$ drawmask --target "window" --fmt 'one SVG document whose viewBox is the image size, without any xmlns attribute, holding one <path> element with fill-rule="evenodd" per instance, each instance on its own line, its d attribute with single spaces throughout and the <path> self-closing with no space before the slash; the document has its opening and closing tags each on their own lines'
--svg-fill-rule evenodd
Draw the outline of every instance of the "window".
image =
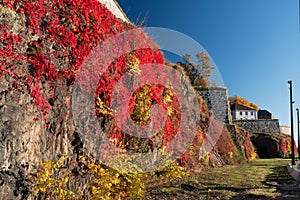
<svg viewBox="0 0 300 200">
<path fill-rule="evenodd" d="M 252 117 L 253 116 L 253 112 L 251 112 Z"/>
<path fill-rule="evenodd" d="M 248 112 L 245 112 L 245 115 L 248 115 Z"/>
<path fill-rule="evenodd" d="M 240 116 L 241 115 L 244 113 L 240 112 Z"/>
</svg>

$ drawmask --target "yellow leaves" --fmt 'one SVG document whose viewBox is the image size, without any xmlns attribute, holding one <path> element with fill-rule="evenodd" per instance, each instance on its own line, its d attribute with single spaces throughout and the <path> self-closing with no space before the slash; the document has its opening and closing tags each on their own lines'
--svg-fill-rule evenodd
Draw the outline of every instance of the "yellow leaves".
<svg viewBox="0 0 300 200">
<path fill-rule="evenodd" d="M 98 168 L 99 170 L 98 171 L 97 175 L 99 175 L 102 176 L 105 175 L 106 171 L 104 168 L 101 167 L 98 165 Z M 99 169 L 100 168 L 100 169 Z"/>
<path fill-rule="evenodd" d="M 69 196 L 73 198 L 75 197 L 75 195 L 72 191 L 68 191 L 60 188 L 55 188 L 52 193 L 52 195 L 54 195 L 58 196 L 59 199 L 66 199 L 66 196 Z"/>
<path fill-rule="evenodd" d="M 87 166 L 89 169 L 90 173 L 100 176 L 101 176 L 105 175 L 106 171 L 101 165 L 98 165 L 94 163 L 88 162 Z"/>
<path fill-rule="evenodd" d="M 210 154 L 206 153 L 204 159 L 204 164 L 208 165 L 209 163 L 210 157 L 209 159 L 209 155 Z"/>
<path fill-rule="evenodd" d="M 49 177 L 50 173 L 49 169 L 45 169 L 44 175 L 42 176 L 46 177 Z"/>
<path fill-rule="evenodd" d="M 82 162 L 86 160 L 86 158 L 85 157 L 81 155 L 80 157 L 79 155 L 79 160 Z"/>
<path fill-rule="evenodd" d="M 189 176 L 189 173 L 182 167 L 176 162 L 171 162 L 171 163 L 167 165 L 163 168 L 158 170 L 157 172 L 153 172 L 154 174 L 158 172 L 159 172 L 160 176 L 160 180 L 161 180 L 165 179 L 169 181 L 173 179 L 173 180 L 178 179 L 180 179 L 184 177 Z M 156 175 L 151 175 L 154 176 Z M 150 176 L 149 178 L 151 178 Z"/>
<path fill-rule="evenodd" d="M 167 116 L 172 116 L 173 112 L 173 108 L 174 107 L 170 106 L 168 107 L 166 112 Z"/>
<path fill-rule="evenodd" d="M 64 181 L 66 184 L 69 180 L 69 177 L 67 176 L 64 177 Z"/>
<path fill-rule="evenodd" d="M 137 67 L 135 67 L 131 69 L 130 72 L 135 73 L 133 74 L 138 74 L 138 76 L 141 72 L 141 70 Z"/>
<path fill-rule="evenodd" d="M 145 124 L 146 123 L 150 120 L 151 116 L 151 107 L 152 107 L 154 103 L 156 98 L 161 98 L 161 103 L 164 105 L 159 105 L 166 108 L 166 115 L 170 117 L 174 115 L 175 110 L 174 109 L 173 103 L 174 95 L 173 91 L 171 89 L 165 88 L 162 93 L 154 90 L 159 90 L 157 89 L 151 90 L 150 87 L 152 88 L 156 88 L 158 86 L 154 85 L 144 85 L 140 90 L 139 92 L 135 93 L 135 100 L 134 109 L 131 115 L 133 120 L 137 123 L 141 125 Z M 157 95 L 154 99 L 152 95 Z"/>
<path fill-rule="evenodd" d="M 97 166 L 93 164 L 90 164 L 89 162 L 88 167 L 91 171 L 96 172 L 97 170 Z"/>
<path fill-rule="evenodd" d="M 94 195 L 98 193 L 99 193 L 99 191 L 97 187 L 93 186 L 92 187 L 92 194 Z"/>
<path fill-rule="evenodd" d="M 116 185 L 120 183 L 122 181 L 120 179 L 116 177 L 116 178 L 112 180 L 111 185 Z"/>
<path fill-rule="evenodd" d="M 41 162 L 40 165 L 39 172 L 35 173 L 36 177 L 33 178 L 36 184 L 34 187 L 34 192 L 39 193 L 43 193 L 47 195 L 54 195 L 58 197 L 58 199 L 66 199 L 67 196 L 71 197 L 75 197 L 74 193 L 71 191 L 64 189 L 66 182 L 68 184 L 70 171 L 65 172 L 62 177 L 56 177 L 55 175 L 58 173 L 61 168 L 67 157 L 68 156 L 64 155 L 60 157 L 60 159 L 56 162 L 51 161 L 53 160 L 44 161 L 46 162 Z"/>
<path fill-rule="evenodd" d="M 57 182 L 58 187 L 61 188 L 63 184 L 63 182 L 60 178 Z"/>
<path fill-rule="evenodd" d="M 139 190 L 143 188 L 143 184 L 140 178 L 142 176 L 139 174 L 132 174 L 120 172 L 109 168 L 105 168 L 100 164 L 96 164 L 87 159 L 88 165 L 89 173 L 93 174 L 95 178 L 92 182 L 91 191 L 94 199 L 103 199 L 107 200 L 112 199 L 124 199 L 127 197 L 140 197 L 144 193 Z M 144 191 L 144 189 L 141 190 Z"/>
<path fill-rule="evenodd" d="M 39 187 L 39 191 L 45 193 L 46 191 L 46 187 Z"/>
<path fill-rule="evenodd" d="M 66 156 L 65 154 L 60 157 L 60 158 L 57 162 L 57 166 L 60 167 L 66 159 L 67 158 L 67 154 Z"/>
<path fill-rule="evenodd" d="M 140 74 L 141 70 L 139 69 L 140 61 L 138 58 L 131 54 L 130 54 L 126 56 L 126 65 L 125 67 L 127 68 L 124 68 L 130 72 L 137 74 Z"/>
<path fill-rule="evenodd" d="M 90 191 L 92 195 L 91 199 L 103 199 L 107 200 L 114 199 L 138 199 L 144 194 L 145 188 L 145 181 L 149 178 L 156 176 L 154 172 L 141 174 L 135 173 L 134 174 L 118 171 L 107 167 L 100 164 L 96 164 L 94 159 L 83 156 L 79 156 L 79 161 L 85 164 L 88 169 L 88 173 L 92 175 L 94 178 L 90 183 Z M 36 182 L 35 191 L 37 193 L 41 193 L 47 197 L 51 197 L 55 199 L 76 199 L 74 192 L 67 189 L 67 184 L 72 175 L 70 171 L 61 171 L 65 158 L 61 158 L 56 162 L 50 161 L 42 162 L 40 171 L 36 173 L 36 177 L 34 181 Z M 171 163 L 165 168 L 159 170 L 163 178 L 169 179 L 180 178 L 186 176 L 184 169 L 177 164 L 170 161 L 166 161 Z M 78 187 L 75 191 L 80 194 L 83 190 L 82 188 Z M 167 154 L 162 152 L 164 152 L 166 147 L 161 148 L 162 154 Z M 140 160 L 141 164 L 146 164 L 141 160 Z"/>
<path fill-rule="evenodd" d="M 251 151 L 251 160 L 256 159 L 254 158 L 258 158 L 257 152 L 256 151 L 254 147 L 253 147 Z"/>
<path fill-rule="evenodd" d="M 252 103 L 251 103 L 246 99 L 242 97 L 235 95 L 236 96 L 229 97 L 229 100 L 231 104 L 239 104 L 243 105 L 247 107 L 254 108 L 252 109 L 258 110 L 259 108 L 256 104 Z"/>
<path fill-rule="evenodd" d="M 97 105 L 96 109 L 99 113 L 107 115 L 112 115 L 115 111 L 108 106 L 104 104 L 104 102 L 98 97 L 97 96 L 96 105 Z"/>
<path fill-rule="evenodd" d="M 163 96 L 163 101 L 165 104 L 173 102 L 173 98 L 174 94 L 173 94 L 172 90 L 168 89 L 166 89 Z"/>
<path fill-rule="evenodd" d="M 117 138 L 109 138 L 109 141 L 116 145 L 120 148 L 122 149 L 125 148 L 125 143 L 124 145 L 123 141 L 118 140 Z"/>
<path fill-rule="evenodd" d="M 172 90 L 168 89 L 167 88 L 164 92 L 162 99 L 164 104 L 167 105 L 171 105 L 169 104 L 173 102 L 173 98 L 174 94 L 173 94 Z M 172 115 L 174 111 L 172 106 L 168 106 L 166 111 L 166 115 L 168 116 L 172 116 Z"/>
<path fill-rule="evenodd" d="M 231 150 L 229 153 L 228 151 L 229 158 L 233 158 L 233 152 Z"/>
<path fill-rule="evenodd" d="M 151 113 L 150 115 L 150 111 L 152 104 L 152 103 L 150 95 L 150 90 L 149 86 L 145 85 L 139 92 L 135 94 L 136 99 L 135 102 L 134 109 L 132 114 L 132 118 L 134 119 L 136 123 L 141 124 L 145 123 L 146 122 L 150 119 Z"/>
<path fill-rule="evenodd" d="M 194 156 L 195 154 L 195 149 L 194 145 L 190 145 L 189 150 L 189 152 L 190 156 Z"/>
<path fill-rule="evenodd" d="M 163 99 L 165 102 L 170 103 L 173 101 L 171 96 L 169 95 L 165 95 Z"/>
</svg>

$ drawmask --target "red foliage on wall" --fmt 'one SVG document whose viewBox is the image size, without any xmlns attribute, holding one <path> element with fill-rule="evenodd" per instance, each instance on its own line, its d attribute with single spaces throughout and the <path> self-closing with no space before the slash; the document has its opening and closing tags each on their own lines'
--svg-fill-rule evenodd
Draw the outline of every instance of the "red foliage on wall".
<svg viewBox="0 0 300 200">
<path fill-rule="evenodd" d="M 291 138 L 287 136 L 282 136 L 279 149 L 281 156 L 285 158 L 288 158 L 292 152 L 292 145 Z M 294 152 L 295 154 L 298 153 L 298 149 L 297 148 L 295 140 L 294 143 Z"/>
<path fill-rule="evenodd" d="M 9 6 L 13 10 L 20 14 L 25 14 L 27 26 L 26 32 L 16 35 L 13 34 L 12 28 L 4 24 L 1 28 L 1 41 L 5 41 L 6 45 L 5 49 L 0 49 L 1 75 L 6 74 L 12 77 L 17 84 L 15 88 L 21 90 L 29 92 L 33 99 L 33 103 L 37 105 L 46 117 L 47 111 L 51 108 L 40 85 L 46 81 L 54 86 L 58 79 L 72 81 L 75 77 L 77 71 L 80 67 L 84 59 L 98 43 L 113 35 L 132 28 L 133 26 L 121 22 L 104 6 L 95 0 L 55 0 L 51 1 L 39 0 L 24 1 L 16 0 L 10 1 L 4 0 L 3 3 Z M 28 63 L 28 73 L 17 76 L 20 69 L 13 64 L 21 62 Z M 15 50 L 22 46 L 27 45 L 28 47 L 27 52 L 19 52 Z M 29 35 L 35 36 L 33 40 L 29 41 L 24 41 L 24 37 Z M 27 43 L 28 44 L 21 43 L 22 41 Z M 62 59 L 65 63 L 61 63 Z"/>
<path fill-rule="evenodd" d="M 244 159 L 239 152 L 233 139 L 230 133 L 225 126 L 222 130 L 222 132 L 217 142 L 215 148 L 214 146 L 214 151 L 219 154 L 223 161 L 227 164 L 241 163 L 243 160 Z M 247 143 L 244 143 L 240 145 L 247 145 Z M 249 155 L 247 157 L 247 151 L 245 152 L 247 159 Z M 219 124 L 219 126 L 222 126 L 222 124 Z M 237 134 L 239 133 L 234 133 Z"/>
<path fill-rule="evenodd" d="M 85 59 L 89 54 L 98 44 L 115 35 L 135 28 L 133 25 L 122 22 L 115 17 L 106 7 L 102 5 L 96 0 L 9 0 L 4 0 L 3 3 L 19 14 L 25 16 L 25 20 L 26 26 L 25 30 L 17 35 L 13 34 L 13 27 L 3 24 L 0 29 L 1 42 L 5 41 L 6 46 L 0 49 L 0 76 L 6 76 L 12 78 L 16 84 L 9 90 L 16 90 L 29 94 L 32 98 L 32 104 L 36 105 L 42 114 L 44 120 L 47 121 L 48 114 L 51 110 L 56 100 L 55 88 L 73 84 L 77 73 Z M 100 102 L 95 107 L 103 106 L 107 108 L 111 108 L 112 89 L 118 80 L 123 76 L 126 71 L 130 70 L 128 57 L 132 57 L 138 60 L 138 64 L 164 64 L 164 58 L 162 53 L 157 49 L 153 48 L 153 43 L 152 39 L 144 34 L 140 34 L 139 38 L 125 38 L 113 47 L 117 47 L 123 45 L 125 41 L 128 46 L 121 48 L 128 48 L 128 53 L 121 56 L 111 64 L 98 82 L 98 87 L 96 93 L 96 100 L 99 96 Z M 162 131 L 162 145 L 165 146 L 170 142 L 178 130 L 180 115 L 179 103 L 175 96 L 170 102 L 163 101 L 165 97 L 164 93 L 169 89 L 158 85 L 149 85 L 150 92 L 146 95 L 151 99 L 151 105 L 157 104 L 163 107 L 168 114 L 164 129 Z M 110 136 L 120 141 L 124 140 L 124 133 L 117 127 L 111 129 Z M 136 96 L 133 95 L 131 102 L 129 106 L 129 111 L 133 113 L 136 102 Z M 145 47 L 134 51 L 130 51 L 131 47 L 138 44 Z M 98 116 L 110 117 L 108 113 L 101 113 L 102 109 L 98 109 Z M 16 50 L 26 46 L 28 50 L 21 52 Z M 112 55 L 103 55 L 102 61 L 105 62 L 106 56 Z M 50 91 L 45 91 L 44 86 L 46 84 Z M 40 116 L 37 116 L 32 120 L 37 121 Z M 93 74 L 86 74 L 87 77 L 93 77 Z M 112 50 L 117 52 L 117 49 Z"/>
</svg>

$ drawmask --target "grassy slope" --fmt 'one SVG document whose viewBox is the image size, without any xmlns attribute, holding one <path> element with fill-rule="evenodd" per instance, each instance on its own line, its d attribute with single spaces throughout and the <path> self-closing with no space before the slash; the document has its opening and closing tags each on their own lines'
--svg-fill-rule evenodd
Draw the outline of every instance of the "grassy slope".
<svg viewBox="0 0 300 200">
<path fill-rule="evenodd" d="M 169 183 L 154 187 L 148 189 L 145 199 L 300 199 L 300 195 L 299 191 L 285 192 L 277 190 L 276 186 L 270 186 L 265 183 L 268 182 L 277 182 L 281 185 L 291 183 L 292 178 L 287 174 L 286 165 L 291 160 L 283 159 L 258 159 L 250 163 L 238 165 L 225 166 L 208 170 L 196 175 L 189 177 L 177 182 Z"/>
</svg>

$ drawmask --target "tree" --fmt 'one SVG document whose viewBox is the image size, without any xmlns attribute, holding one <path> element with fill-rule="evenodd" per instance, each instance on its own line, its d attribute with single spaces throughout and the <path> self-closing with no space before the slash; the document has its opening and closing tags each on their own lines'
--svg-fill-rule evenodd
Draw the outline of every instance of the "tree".
<svg viewBox="0 0 300 200">
<path fill-rule="evenodd" d="M 235 95 L 236 96 L 229 97 L 229 100 L 231 104 L 239 104 L 252 108 L 256 110 L 260 109 L 259 108 L 256 104 L 250 102 L 246 99 L 242 97 Z"/>
<path fill-rule="evenodd" d="M 189 54 L 182 55 L 184 62 L 178 62 L 179 65 L 182 66 L 190 80 L 192 84 L 193 85 L 197 87 L 207 87 L 211 84 L 210 83 L 209 79 L 215 67 L 210 64 L 210 59 L 209 55 L 204 52 L 200 52 L 196 54 L 197 59 L 197 63 L 195 63 L 191 61 L 191 55 Z"/>
</svg>

